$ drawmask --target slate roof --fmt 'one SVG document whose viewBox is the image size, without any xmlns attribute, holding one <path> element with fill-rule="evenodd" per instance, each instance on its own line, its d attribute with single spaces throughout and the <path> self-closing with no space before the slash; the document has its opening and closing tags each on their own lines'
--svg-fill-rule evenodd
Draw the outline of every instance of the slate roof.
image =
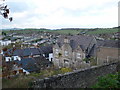
<svg viewBox="0 0 120 90">
<path fill-rule="evenodd" d="M 77 48 L 79 46 L 84 50 L 86 50 L 89 46 L 90 43 L 93 39 L 93 37 L 81 35 L 76 35 L 72 36 L 63 36 L 59 38 L 57 42 L 60 48 L 64 43 L 64 38 L 67 37 L 68 39 L 69 41 L 70 39 L 70 46 L 71 46 L 73 50 Z"/>
<path fill-rule="evenodd" d="M 4 56 L 8 56 L 10 55 L 15 56 L 22 56 L 20 57 L 24 56 L 37 55 L 48 54 L 53 52 L 52 47 L 51 45 L 47 46 L 43 46 L 39 48 L 30 48 L 20 49 L 16 49 L 12 54 L 12 49 L 8 49 L 5 53 L 4 51 L 4 55 L 6 53 L 9 54 Z"/>
<path fill-rule="evenodd" d="M 97 44 L 99 48 L 99 46 L 103 47 L 107 47 L 120 48 L 120 41 L 116 40 L 97 40 Z"/>
<path fill-rule="evenodd" d="M 88 57 L 94 56 L 92 57 L 96 56 L 97 47 L 96 43 L 92 48 L 88 54 Z"/>
<path fill-rule="evenodd" d="M 24 69 L 29 72 L 40 71 L 41 68 L 44 68 L 44 70 L 47 66 L 48 64 L 48 66 L 51 65 L 50 61 L 47 60 L 42 56 L 38 57 L 30 58 L 25 58 L 20 61 L 15 61 L 18 65 Z"/>
<path fill-rule="evenodd" d="M 46 54 L 49 53 L 53 53 L 53 46 L 51 45 L 47 46 L 43 46 L 39 48 L 38 48 L 41 52 L 42 53 Z"/>
</svg>

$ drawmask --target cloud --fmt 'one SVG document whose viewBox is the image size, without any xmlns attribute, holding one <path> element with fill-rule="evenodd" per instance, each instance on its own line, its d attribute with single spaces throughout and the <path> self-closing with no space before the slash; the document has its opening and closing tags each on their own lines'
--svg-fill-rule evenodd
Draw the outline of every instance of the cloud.
<svg viewBox="0 0 120 90">
<path fill-rule="evenodd" d="M 3 20 L 3 24 L 2 27 L 5 28 L 13 27 L 30 28 L 63 28 L 75 27 L 79 28 L 84 27 L 113 27 L 118 25 L 118 0 L 78 0 L 23 0 L 9 0 L 5 2 L 8 3 L 9 6 L 12 12 L 11 11 L 11 16 L 13 16 L 14 20 L 12 23 L 7 22 L 9 21 Z"/>
</svg>

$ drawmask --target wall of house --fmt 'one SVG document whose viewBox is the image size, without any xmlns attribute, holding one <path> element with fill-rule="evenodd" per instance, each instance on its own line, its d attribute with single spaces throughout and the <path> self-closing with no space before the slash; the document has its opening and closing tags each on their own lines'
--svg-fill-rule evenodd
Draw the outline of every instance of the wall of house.
<svg viewBox="0 0 120 90">
<path fill-rule="evenodd" d="M 63 75 L 59 75 L 51 77 L 50 77 L 43 79 L 39 79 L 36 81 L 34 81 L 32 85 L 34 85 L 31 87 L 36 88 L 84 88 L 89 87 L 97 82 L 97 78 L 98 76 L 102 76 L 107 74 L 114 73 L 119 69 L 120 69 L 118 65 L 120 65 L 120 64 L 116 63 L 111 63 L 113 64 L 110 64 L 102 66 L 92 67 L 88 69 L 79 70 L 72 72 L 67 73 Z"/>
<path fill-rule="evenodd" d="M 19 60 L 20 62 L 21 58 L 18 56 L 13 56 L 11 57 L 5 57 L 5 60 L 6 62 L 14 60 L 15 62 L 15 60 Z"/>
<path fill-rule="evenodd" d="M 67 43 L 63 45 L 61 49 L 62 49 L 62 56 L 60 62 L 63 66 L 64 67 L 71 67 L 72 61 L 72 57 L 73 57 L 72 53 L 72 49 L 70 45 L 68 44 L 70 43 Z M 69 63 L 65 63 L 65 60 L 69 61 L 67 62 Z M 66 52 L 68 53 L 65 53 Z M 66 54 L 67 54 L 67 55 L 66 56 Z"/>
<path fill-rule="evenodd" d="M 116 48 L 104 47 L 100 47 L 97 51 L 97 63 L 98 65 L 101 64 L 113 62 L 117 60 L 120 60 L 120 53 L 119 55 L 120 49 Z"/>
<path fill-rule="evenodd" d="M 59 59 L 60 59 L 58 55 L 58 53 L 62 53 L 61 52 L 61 51 L 58 45 L 57 44 L 53 46 L 53 62 L 54 66 L 59 67 Z M 56 52 L 56 48 L 58 51 L 58 52 L 57 54 Z"/>
<path fill-rule="evenodd" d="M 57 44 L 56 44 L 53 49 L 53 62 L 56 67 L 65 67 L 78 68 L 82 68 L 86 66 L 87 64 L 83 62 L 84 57 L 85 59 L 85 54 L 80 47 L 76 48 L 76 50 L 72 51 L 72 50 L 71 46 L 67 43 L 65 44 L 60 48 Z M 58 53 L 61 53 L 61 55 L 60 57 L 57 53 L 56 55 L 56 48 L 58 51 Z M 82 58 L 78 58 L 77 54 L 80 53 L 81 57 Z M 65 52 L 66 50 L 68 53 L 68 54 L 66 57 Z M 68 61 L 68 63 L 63 62 L 65 61 Z"/>
<path fill-rule="evenodd" d="M 85 54 L 79 46 L 78 49 L 77 47 L 75 51 L 74 49 L 72 61 L 73 61 L 72 67 L 75 68 L 82 68 L 86 66 L 87 64 L 82 60 L 85 58 Z M 80 57 L 78 57 L 78 54 L 80 54 Z"/>
<path fill-rule="evenodd" d="M 53 58 L 53 53 L 50 53 L 49 56 L 49 61 L 52 62 Z"/>
</svg>

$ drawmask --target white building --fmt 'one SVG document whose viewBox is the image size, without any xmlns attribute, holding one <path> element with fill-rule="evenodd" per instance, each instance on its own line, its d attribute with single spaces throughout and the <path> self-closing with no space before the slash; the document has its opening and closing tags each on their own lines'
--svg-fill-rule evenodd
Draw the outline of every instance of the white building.
<svg viewBox="0 0 120 90">
<path fill-rule="evenodd" d="M 0 45 L 5 46 L 9 45 L 10 43 L 11 45 L 11 40 L 0 40 Z"/>
<path fill-rule="evenodd" d="M 15 60 L 19 60 L 20 62 L 21 58 L 18 56 L 13 56 L 11 57 L 5 57 L 5 60 L 6 62 L 14 60 L 15 62 Z"/>
</svg>

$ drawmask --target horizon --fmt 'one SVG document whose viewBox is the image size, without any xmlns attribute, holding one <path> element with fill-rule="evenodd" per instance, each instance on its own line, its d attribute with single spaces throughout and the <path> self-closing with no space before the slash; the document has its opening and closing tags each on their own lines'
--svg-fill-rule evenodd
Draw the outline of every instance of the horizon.
<svg viewBox="0 0 120 90">
<path fill-rule="evenodd" d="M 45 28 L 8 28 L 0 29 L 1 30 L 18 30 L 31 29 L 41 29 L 52 30 L 56 30 L 69 29 L 94 29 L 99 28 L 97 29 L 102 29 L 115 28 L 120 27 L 120 26 L 115 26 L 117 27 L 110 27 L 106 28 L 108 27 L 104 28 L 95 27 L 93 28 L 70 28 L 72 27 L 64 28 L 55 28 L 57 29 L 53 28 L 55 29 Z"/>
</svg>

